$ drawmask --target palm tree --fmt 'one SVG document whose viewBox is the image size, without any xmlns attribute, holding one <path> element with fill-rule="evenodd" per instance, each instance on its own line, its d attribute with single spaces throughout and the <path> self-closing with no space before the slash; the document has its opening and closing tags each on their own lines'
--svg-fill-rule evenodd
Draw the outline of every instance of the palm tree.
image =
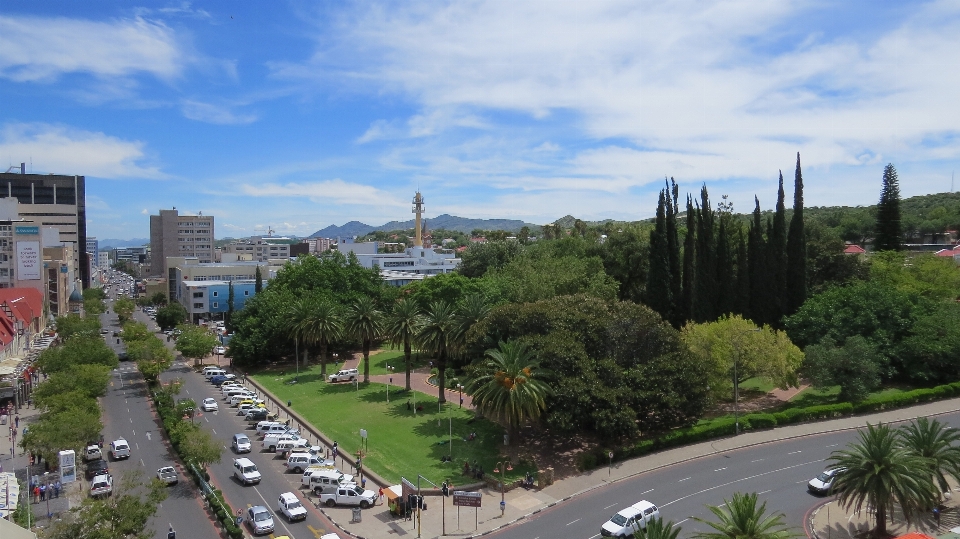
<svg viewBox="0 0 960 539">
<path fill-rule="evenodd" d="M 314 307 L 314 303 L 311 298 L 303 297 L 297 300 L 291 305 L 284 324 L 285 329 L 287 333 L 295 342 L 295 348 L 299 346 L 300 342 L 304 344 L 303 362 L 306 367 L 308 352 L 306 344 L 308 330 L 307 323 L 312 313 Z M 299 372 L 299 357 L 294 357 L 298 364 L 297 372 Z"/>
<path fill-rule="evenodd" d="M 491 310 L 489 305 L 481 294 L 470 294 L 465 297 L 458 307 L 456 314 L 456 323 L 452 343 L 452 347 L 461 357 L 464 353 L 463 346 L 467 332 L 477 323 L 485 318 Z"/>
<path fill-rule="evenodd" d="M 293 310 L 295 314 L 293 326 L 294 330 L 298 332 L 305 345 L 319 344 L 320 348 L 321 380 L 326 378 L 327 347 L 330 343 L 341 337 L 343 327 L 339 306 L 325 299 L 308 302 L 308 308 L 301 314 L 301 310 L 297 306 L 302 300 L 297 302 Z"/>
<path fill-rule="evenodd" d="M 785 539 L 799 536 L 795 532 L 791 531 L 783 521 L 784 514 L 773 514 L 765 516 L 766 508 L 766 501 L 757 506 L 758 497 L 757 493 L 734 493 L 730 501 L 724 499 L 724 505 L 719 507 L 713 506 L 707 507 L 717 518 L 719 522 L 713 522 L 694 517 L 694 519 L 707 525 L 716 531 L 699 532 L 693 535 L 699 539 Z"/>
<path fill-rule="evenodd" d="M 440 404 L 446 402 L 444 387 L 445 387 L 445 374 L 448 352 L 455 329 L 455 312 L 449 303 L 440 299 L 430 304 L 425 313 L 424 320 L 419 332 L 418 339 L 422 346 L 433 353 L 437 360 L 438 373 L 439 399 Z"/>
<path fill-rule="evenodd" d="M 500 342 L 499 349 L 487 350 L 486 355 L 485 373 L 470 382 L 468 388 L 478 412 L 494 417 L 507 423 L 512 439 L 526 419 L 537 420 L 546 406 L 545 398 L 554 393 L 552 389 L 542 378 L 549 373 L 544 370 L 538 370 L 539 364 L 523 343 L 516 341 Z"/>
<path fill-rule="evenodd" d="M 423 317 L 420 311 L 420 307 L 416 301 L 407 299 L 399 299 L 387 319 L 385 331 L 395 345 L 402 345 L 404 350 L 404 360 L 406 376 L 406 390 L 411 391 L 411 343 L 418 333 L 423 322 Z"/>
<path fill-rule="evenodd" d="M 901 445 L 896 431 L 883 424 L 873 426 L 868 423 L 867 429 L 858 431 L 859 441 L 851 444 L 845 449 L 833 452 L 828 460 L 832 461 L 836 467 L 843 469 L 834 482 L 834 488 L 838 493 L 838 501 L 846 510 L 852 506 L 858 513 L 865 504 L 875 509 L 876 525 L 874 532 L 877 537 L 886 537 L 886 516 L 893 511 L 896 505 L 900 506 L 908 523 L 925 509 L 932 506 L 933 501 L 937 498 L 929 467 L 923 459 Z"/>
<path fill-rule="evenodd" d="M 372 299 L 367 296 L 362 296 L 352 304 L 347 314 L 346 330 L 362 342 L 364 361 L 364 383 L 369 383 L 369 354 L 372 341 L 378 339 L 382 333 L 382 314 L 376 307 Z"/>
<path fill-rule="evenodd" d="M 953 445 L 960 440 L 960 432 L 947 428 L 936 419 L 930 420 L 925 417 L 920 417 L 914 422 L 901 428 L 899 434 L 905 448 L 913 454 L 925 460 L 928 472 L 941 493 L 951 490 L 946 477 L 951 477 L 956 481 L 960 482 L 960 447 Z"/>
<path fill-rule="evenodd" d="M 642 528 L 634 533 L 634 539 L 677 539 L 682 527 L 677 526 L 671 521 L 666 523 L 660 518 L 654 518 L 648 522 L 645 528 Z"/>
</svg>

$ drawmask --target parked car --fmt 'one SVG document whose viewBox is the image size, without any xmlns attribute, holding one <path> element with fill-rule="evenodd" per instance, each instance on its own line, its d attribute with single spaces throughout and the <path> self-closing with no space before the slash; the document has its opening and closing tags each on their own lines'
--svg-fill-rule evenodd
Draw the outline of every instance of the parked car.
<svg viewBox="0 0 960 539">
<path fill-rule="evenodd" d="M 304 520 L 307 516 L 307 512 L 296 495 L 291 491 L 280 494 L 278 502 L 278 512 L 286 517 L 289 521 Z"/>
<path fill-rule="evenodd" d="M 831 493 L 836 479 L 843 470 L 843 468 L 831 468 L 822 472 L 816 477 L 808 482 L 808 489 L 812 494 L 825 495 Z"/>
<path fill-rule="evenodd" d="M 94 477 L 91 483 L 90 496 L 93 497 L 103 497 L 112 495 L 113 481 L 112 476 L 108 474 L 105 474 Z"/>
<path fill-rule="evenodd" d="M 328 378 L 329 382 L 351 381 L 351 382 L 357 379 L 359 375 L 358 369 L 345 369 L 341 370 L 334 374 L 329 375 Z"/>
<path fill-rule="evenodd" d="M 270 533 L 274 531 L 274 524 L 272 515 L 266 507 L 262 506 L 253 506 L 248 509 L 248 514 L 247 523 L 252 533 L 256 535 L 260 535 Z"/>
<path fill-rule="evenodd" d="M 366 509 L 374 504 L 376 493 L 371 490 L 365 490 L 354 484 L 339 488 L 334 492 L 320 495 L 319 503 L 325 504 L 329 507 L 333 507 L 337 505 L 356 506 Z"/>
<path fill-rule="evenodd" d="M 84 461 L 88 462 L 102 459 L 102 454 L 100 446 L 97 444 L 89 444 L 85 449 L 83 457 Z"/>
<path fill-rule="evenodd" d="M 270 417 L 270 413 L 267 409 L 263 408 L 258 408 L 247 411 L 244 417 L 246 421 L 251 422 L 256 422 L 260 421 L 265 420 Z"/>
<path fill-rule="evenodd" d="M 96 460 L 89 462 L 86 466 L 85 475 L 88 480 L 92 480 L 94 477 L 108 473 L 108 463 L 104 460 Z"/>
<path fill-rule="evenodd" d="M 167 466 L 157 469 L 157 476 L 159 480 L 167 485 L 173 485 L 178 483 L 179 477 L 175 469 L 171 466 Z"/>
</svg>

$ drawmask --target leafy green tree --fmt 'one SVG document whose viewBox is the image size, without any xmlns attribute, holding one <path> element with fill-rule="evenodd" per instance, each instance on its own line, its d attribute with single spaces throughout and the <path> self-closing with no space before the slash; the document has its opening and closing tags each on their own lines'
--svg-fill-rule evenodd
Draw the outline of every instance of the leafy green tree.
<svg viewBox="0 0 960 539">
<path fill-rule="evenodd" d="M 99 498 L 85 497 L 79 505 L 63 515 L 43 534 L 44 539 L 149 539 L 155 537 L 155 531 L 147 528 L 149 523 L 156 513 L 159 505 L 166 497 L 166 487 L 158 481 L 151 481 L 145 494 L 141 492 L 142 476 L 138 473 L 126 472 L 121 481 L 114 485 L 114 492 L 112 496 Z"/>
<path fill-rule="evenodd" d="M 368 297 L 361 297 L 352 304 L 346 314 L 346 331 L 353 335 L 361 342 L 364 361 L 364 383 L 369 383 L 369 354 L 372 342 L 380 338 L 383 333 L 382 327 L 383 323 L 383 314 L 377 309 L 373 300 Z"/>
<path fill-rule="evenodd" d="M 219 344 L 219 340 L 213 333 L 202 327 L 191 324 L 182 324 L 178 326 L 181 332 L 177 339 L 175 348 L 185 357 L 195 360 L 195 364 L 212 352 L 213 348 Z"/>
<path fill-rule="evenodd" d="M 185 308 L 178 302 L 171 302 L 171 303 L 157 310 L 156 317 L 156 321 L 160 328 L 164 330 L 175 328 L 187 320 L 188 314 Z"/>
<path fill-rule="evenodd" d="M 457 272 L 437 275 L 424 280 L 416 281 L 404 287 L 404 295 L 418 303 L 421 309 L 425 308 L 435 301 L 445 301 L 453 305 L 457 304 L 465 297 L 472 294 L 479 294 L 486 295 L 490 293 L 495 293 L 490 281 L 486 279 L 468 278 Z"/>
<path fill-rule="evenodd" d="M 400 298 L 394 305 L 386 320 L 384 331 L 387 336 L 394 345 L 403 346 L 406 386 L 406 390 L 411 390 L 410 380 L 412 367 L 411 360 L 412 344 L 418 335 L 423 321 L 423 317 L 418 302 L 411 299 Z"/>
<path fill-rule="evenodd" d="M 523 247 L 519 242 L 509 241 L 489 241 L 491 242 L 475 243 L 471 244 L 461 255 L 461 263 L 458 268 L 458 273 L 466 277 L 481 277 L 489 271 L 501 268 L 523 252 Z"/>
<path fill-rule="evenodd" d="M 786 269 L 786 315 L 796 312 L 806 299 L 807 293 L 807 253 L 806 236 L 804 231 L 803 196 L 803 184 L 799 153 L 798 151 L 795 175 L 793 215 L 790 222 L 787 240 L 786 251 L 787 264 Z"/>
<path fill-rule="evenodd" d="M 695 279 L 694 284 L 697 301 L 694 305 L 693 321 L 703 322 L 715 320 L 719 316 L 718 297 L 719 288 L 717 283 L 716 242 L 716 218 L 710 204 L 707 188 L 704 184 L 701 189 L 701 197 L 699 205 L 696 210 L 696 222 Z"/>
<path fill-rule="evenodd" d="M 694 519 L 709 526 L 714 531 L 698 532 L 693 535 L 699 539 L 787 539 L 799 536 L 784 523 L 785 516 L 781 514 L 766 515 L 766 501 L 758 505 L 758 495 L 754 493 L 734 493 L 730 500 L 724 499 L 724 506 L 708 506 L 709 510 L 713 513 L 717 520 L 710 521 L 696 517 Z"/>
<path fill-rule="evenodd" d="M 100 336 L 76 335 L 64 341 L 62 345 L 45 349 L 39 356 L 37 360 L 38 367 L 48 374 L 59 372 L 69 372 L 78 365 L 91 364 L 101 365 L 111 369 L 116 367 L 118 363 L 117 356 Z"/>
<path fill-rule="evenodd" d="M 695 311 L 693 307 L 697 304 L 696 285 L 696 248 L 697 244 L 696 231 L 696 215 L 691 196 L 688 194 L 686 205 L 686 234 L 684 240 L 683 258 L 682 297 L 677 320 L 693 320 Z"/>
<path fill-rule="evenodd" d="M 502 268 L 487 273 L 483 280 L 489 281 L 496 290 L 492 297 L 501 297 L 510 302 L 521 303 L 537 301 L 560 295 L 570 295 L 584 293 L 608 300 L 615 300 L 618 294 L 619 284 L 605 272 L 602 260 L 597 256 L 579 256 L 575 254 L 564 254 L 548 251 L 542 247 L 543 251 L 534 256 L 523 256 L 515 259 Z M 563 239 L 555 243 L 566 243 Z M 580 243 L 584 240 L 572 240 Z"/>
<path fill-rule="evenodd" d="M 767 267 L 769 274 L 766 284 L 766 297 L 764 301 L 767 307 L 766 323 L 781 328 L 782 318 L 786 312 L 785 300 L 786 296 L 787 260 L 786 250 L 787 242 L 787 234 L 784 198 L 785 200 L 782 171 L 779 176 L 779 186 L 776 207 L 772 224 L 768 229 L 767 248 Z"/>
<path fill-rule="evenodd" d="M 846 245 L 837 232 L 817 220 L 805 224 L 805 233 L 807 241 L 808 265 L 808 289 L 811 294 L 819 293 L 832 286 L 843 285 L 868 278 L 870 269 L 862 257 L 844 254 Z"/>
<path fill-rule="evenodd" d="M 751 322 L 736 315 L 722 318 L 714 322 L 702 324 L 688 323 L 681 333 L 683 341 L 700 360 L 710 368 L 710 387 L 714 395 L 732 395 L 734 370 L 739 382 L 755 377 L 760 377 L 782 388 L 797 386 L 797 373 L 803 361 L 803 353 L 790 340 L 785 332 L 773 330 L 769 325 L 759 329 Z"/>
<path fill-rule="evenodd" d="M 960 378 L 960 305 L 955 302 L 937 302 L 927 308 L 920 309 L 908 336 L 899 344 L 894 356 L 902 362 L 902 372 L 908 374 L 911 380 L 927 385 L 952 382 Z"/>
<path fill-rule="evenodd" d="M 133 321 L 125 323 L 120 334 L 121 339 L 128 344 L 134 341 L 140 341 L 155 337 L 154 333 L 148 329 L 146 325 L 142 323 Z"/>
<path fill-rule="evenodd" d="M 82 317 L 76 314 L 69 314 L 65 316 L 60 316 L 56 318 L 56 323 L 57 331 L 62 340 L 67 340 L 77 335 L 94 336 L 98 336 L 101 325 L 97 317 Z"/>
<path fill-rule="evenodd" d="M 136 362 L 138 369 L 148 383 L 153 384 L 158 380 L 159 374 L 167 369 L 172 365 L 173 357 L 170 351 L 160 339 L 154 337 L 140 341 L 135 341 L 127 343 L 128 354 L 131 360 Z"/>
<path fill-rule="evenodd" d="M 899 251 L 903 249 L 903 233 L 901 219 L 902 219 L 900 206 L 901 202 L 897 171 L 891 162 L 884 168 L 882 189 L 880 199 L 877 208 L 874 243 L 874 251 Z"/>
<path fill-rule="evenodd" d="M 805 352 L 804 372 L 816 388 L 823 388 L 839 385 L 841 389 L 838 400 L 842 402 L 858 402 L 866 398 L 880 383 L 880 368 L 883 363 L 874 346 L 861 336 L 854 336 L 846 340 L 842 347 L 838 347 L 830 337 L 825 337 L 821 343 L 808 346 Z"/>
<path fill-rule="evenodd" d="M 68 370 L 60 371 L 49 377 L 47 381 L 39 385 L 32 394 L 38 399 L 43 399 L 50 395 L 75 391 L 79 391 L 91 399 L 105 395 L 110 376 L 110 367 L 100 364 L 76 364 Z"/>
<path fill-rule="evenodd" d="M 50 462 L 56 462 L 58 451 L 72 449 L 79 454 L 89 440 L 95 440 L 103 428 L 100 418 L 99 409 L 91 410 L 87 407 L 65 409 L 56 413 L 44 412 L 22 437 L 22 445 L 27 451 L 41 455 L 44 459 Z M 40 386 L 48 385 L 49 380 Z M 86 401 L 90 401 L 89 397 L 85 395 Z"/>
<path fill-rule="evenodd" d="M 456 328 L 456 314 L 452 306 L 444 301 L 438 301 L 429 305 L 424 314 L 423 319 L 417 339 L 421 347 L 431 352 L 436 359 L 437 375 L 437 381 L 440 403 L 446 402 L 445 390 L 445 378 L 447 366 L 448 354 Z"/>
<path fill-rule="evenodd" d="M 930 469 L 924 459 L 914 454 L 900 443 L 900 437 L 895 430 L 884 424 L 872 425 L 868 423 L 867 428 L 858 430 L 858 441 L 850 444 L 843 450 L 834 451 L 828 459 L 835 466 L 845 470 L 835 478 L 834 489 L 838 495 L 838 503 L 847 510 L 861 511 L 865 505 L 873 509 L 876 519 L 874 535 L 879 538 L 887 537 L 886 520 L 898 505 L 908 523 L 912 523 L 936 502 L 937 494 L 930 477 Z"/>
<path fill-rule="evenodd" d="M 872 256 L 869 271 L 870 280 L 881 284 L 888 285 L 909 296 L 918 296 L 932 301 L 955 300 L 960 297 L 960 273 L 951 257 L 939 257 L 932 254 L 921 254 L 886 251 L 877 253 Z"/>
<path fill-rule="evenodd" d="M 159 306 L 165 306 L 168 302 L 166 294 L 162 292 L 158 292 L 153 295 L 148 300 L 150 305 Z"/>
<path fill-rule="evenodd" d="M 951 488 L 947 478 L 951 478 L 956 482 L 960 482 L 960 446 L 956 445 L 960 440 L 960 432 L 950 428 L 935 419 L 929 419 L 925 417 L 919 417 L 914 421 L 900 428 L 899 434 L 905 448 L 914 455 L 919 457 L 923 460 L 935 486 L 942 492 L 949 492 Z"/>
<path fill-rule="evenodd" d="M 118 317 L 120 323 L 122 324 L 131 318 L 133 313 L 136 309 L 136 305 L 134 301 L 128 298 L 122 298 L 115 301 L 113 305 L 113 308 Z"/>
<path fill-rule="evenodd" d="M 647 523 L 646 527 L 638 530 L 634 534 L 634 539 L 677 539 L 682 528 L 676 525 L 671 521 L 665 523 L 661 518 L 654 518 Z"/>
<path fill-rule="evenodd" d="M 500 342 L 499 348 L 488 350 L 486 356 L 488 360 L 482 368 L 484 373 L 471 381 L 468 385 L 468 391 L 472 394 L 474 404 L 480 413 L 507 424 L 510 434 L 509 440 L 513 443 L 521 426 L 528 420 L 537 421 L 546 407 L 546 398 L 553 393 L 551 387 L 542 379 L 547 373 L 539 368 L 539 364 L 533 357 L 524 344 L 518 341 Z"/>
<path fill-rule="evenodd" d="M 767 303 L 766 305 L 768 282 L 770 275 L 767 269 L 768 264 L 767 253 L 767 244 L 764 234 L 764 229 L 759 200 L 755 195 L 755 207 L 753 211 L 748 233 L 748 240 L 747 251 L 750 294 L 749 307 L 747 311 L 749 318 L 759 325 L 769 324 Z"/>
<path fill-rule="evenodd" d="M 89 315 L 98 315 L 106 312 L 105 300 L 106 296 L 102 289 L 98 288 L 86 288 L 82 294 L 83 298 L 84 312 Z"/>
<path fill-rule="evenodd" d="M 602 261 L 605 273 L 614 279 L 618 285 L 618 299 L 640 302 L 644 293 L 649 263 L 649 259 L 647 255 L 649 239 L 649 234 L 646 227 L 633 224 L 626 224 L 616 230 L 611 230 L 604 242 L 598 246 L 597 254 Z"/>
<path fill-rule="evenodd" d="M 187 421 L 186 424 L 195 426 L 181 439 L 179 446 L 180 452 L 185 461 L 195 463 L 202 469 L 208 464 L 220 462 L 223 448 L 222 444 L 211 435 L 207 430 L 200 428 Z"/>
</svg>

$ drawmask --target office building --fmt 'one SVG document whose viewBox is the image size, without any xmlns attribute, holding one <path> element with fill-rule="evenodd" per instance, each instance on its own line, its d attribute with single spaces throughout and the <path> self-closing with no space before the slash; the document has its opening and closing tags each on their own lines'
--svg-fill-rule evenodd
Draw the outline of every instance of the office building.
<svg viewBox="0 0 960 539">
<path fill-rule="evenodd" d="M 60 242 L 74 244 L 72 267 L 77 268 L 83 287 L 90 287 L 89 261 L 86 254 L 85 176 L 48 174 L 25 174 L 25 165 L 21 164 L 20 173 L 12 172 L 0 173 L 0 198 L 16 198 L 20 204 L 19 211 L 20 217 L 32 221 L 39 227 L 54 227 L 58 230 Z"/>
<path fill-rule="evenodd" d="M 289 238 L 279 238 L 255 236 L 244 240 L 238 240 L 222 247 L 221 252 L 221 260 L 225 261 L 240 260 L 247 260 L 261 262 L 265 262 L 271 259 L 287 259 L 291 257 Z M 239 255 L 235 257 L 229 256 L 223 257 L 222 255 Z M 249 257 L 242 256 L 249 255 Z"/>
<path fill-rule="evenodd" d="M 215 259 L 214 238 L 214 217 L 199 215 L 180 215 L 175 207 L 171 210 L 160 210 L 158 215 L 150 215 L 150 276 L 168 277 L 166 262 L 168 257 L 196 257 L 200 263 L 213 263 Z"/>
</svg>

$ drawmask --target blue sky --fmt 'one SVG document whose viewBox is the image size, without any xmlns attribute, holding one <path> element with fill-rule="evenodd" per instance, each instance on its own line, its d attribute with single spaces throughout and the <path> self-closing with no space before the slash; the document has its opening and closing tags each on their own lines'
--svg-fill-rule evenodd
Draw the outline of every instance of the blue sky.
<svg viewBox="0 0 960 539">
<path fill-rule="evenodd" d="M 696 193 L 705 182 L 715 200 L 728 194 L 737 211 L 751 211 L 755 193 L 765 209 L 773 207 L 779 168 L 791 182 L 796 153 L 801 151 L 807 205 L 869 205 L 878 200 L 883 166 L 892 161 L 898 168 L 903 196 L 949 191 L 960 152 L 960 2 L 701 1 L 697 2 L 506 1 L 408 2 L 42 2 L 6 0 L 0 6 L 0 158 L 4 167 L 26 162 L 29 170 L 87 176 L 88 232 L 101 238 L 148 237 L 150 214 L 169 207 L 216 216 L 216 237 L 264 234 L 268 226 L 280 234 L 306 235 L 326 226 L 358 219 L 371 225 L 410 217 L 410 199 L 419 187 L 427 201 L 427 217 L 444 213 L 475 218 L 514 218 L 542 224 L 569 214 L 588 220 L 608 218 L 634 220 L 652 216 L 665 175 L 677 178 L 683 192 Z"/>
</svg>

